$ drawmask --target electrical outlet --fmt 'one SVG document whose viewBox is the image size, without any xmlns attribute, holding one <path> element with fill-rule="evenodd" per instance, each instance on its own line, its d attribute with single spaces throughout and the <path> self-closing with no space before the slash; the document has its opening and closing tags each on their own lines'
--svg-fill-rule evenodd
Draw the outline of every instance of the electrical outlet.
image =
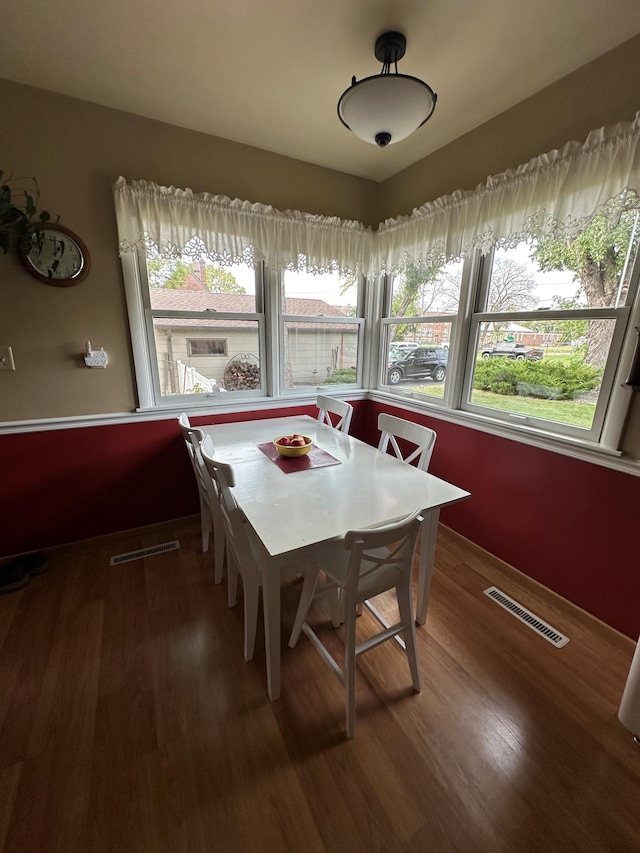
<svg viewBox="0 0 640 853">
<path fill-rule="evenodd" d="M 84 354 L 84 359 L 86 366 L 96 368 L 106 368 L 108 361 L 107 353 L 102 350 L 89 350 Z"/>
<path fill-rule="evenodd" d="M 15 370 L 15 365 L 11 346 L 0 346 L 0 370 Z"/>
</svg>

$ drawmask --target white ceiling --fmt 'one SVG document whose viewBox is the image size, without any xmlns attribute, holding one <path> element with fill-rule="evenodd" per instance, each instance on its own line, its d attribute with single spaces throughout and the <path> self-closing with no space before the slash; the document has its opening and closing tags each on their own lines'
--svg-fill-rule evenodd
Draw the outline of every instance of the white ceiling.
<svg viewBox="0 0 640 853">
<path fill-rule="evenodd" d="M 371 0 L 102 0 L 3 0 L 0 9 L 0 77 L 185 127 L 378 181 L 383 180 L 640 32 L 639 0 Z M 377 35 L 395 28 L 407 36 L 407 51 L 398 71 L 425 79 L 439 95 L 434 116 L 410 138 L 381 150 L 356 138 L 337 120 L 336 101 L 355 75 L 359 79 L 381 71 L 373 52 Z"/>
</svg>

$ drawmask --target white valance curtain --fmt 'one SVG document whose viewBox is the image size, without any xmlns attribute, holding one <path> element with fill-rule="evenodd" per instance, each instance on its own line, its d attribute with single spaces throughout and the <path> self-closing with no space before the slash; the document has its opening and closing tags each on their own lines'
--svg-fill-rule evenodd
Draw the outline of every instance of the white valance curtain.
<svg viewBox="0 0 640 853">
<path fill-rule="evenodd" d="M 368 271 L 371 265 L 372 231 L 358 222 L 294 211 L 282 212 L 268 206 L 206 193 L 196 194 L 190 190 L 159 186 L 145 181 L 136 181 L 129 184 L 121 176 L 113 187 L 121 253 L 134 251 L 138 248 L 151 249 L 166 257 L 206 257 L 212 261 L 224 265 L 243 263 L 252 265 L 262 261 L 275 270 L 307 270 L 313 272 L 337 271 L 344 275 L 350 272 Z"/>
<path fill-rule="evenodd" d="M 640 210 L 640 112 L 633 121 L 591 132 L 584 143 L 574 142 L 514 169 L 489 178 L 473 191 L 459 191 L 423 205 L 408 216 L 383 222 L 375 233 L 357 222 L 293 211 L 282 212 L 265 205 L 139 181 L 128 184 L 122 177 L 113 185 L 121 253 L 149 247 L 166 257 L 204 256 L 222 265 L 263 261 L 274 270 L 362 272 L 370 276 L 401 270 L 407 262 L 441 262 L 461 258 L 477 248 L 486 253 L 494 246 L 512 246 L 525 239 L 534 239 L 548 234 L 573 237 L 596 216 L 604 215 L 614 224 L 625 210 Z"/>
<path fill-rule="evenodd" d="M 440 262 L 461 258 L 478 248 L 484 255 L 495 246 L 514 246 L 526 239 L 533 239 L 552 234 L 568 238 L 575 236 L 596 216 L 604 215 L 615 225 L 623 211 L 640 208 L 640 112 L 634 120 L 590 133 L 585 143 L 571 142 L 560 149 L 536 158 L 517 168 L 489 178 L 473 191 L 453 193 L 415 209 L 410 216 L 389 220 L 379 226 L 376 236 L 374 266 L 379 273 L 391 273 L 403 268 L 406 262 Z"/>
</svg>

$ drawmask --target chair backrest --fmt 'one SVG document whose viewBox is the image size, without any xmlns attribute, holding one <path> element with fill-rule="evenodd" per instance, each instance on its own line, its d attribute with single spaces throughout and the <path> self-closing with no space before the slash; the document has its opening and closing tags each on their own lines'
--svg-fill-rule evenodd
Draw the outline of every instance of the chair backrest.
<svg viewBox="0 0 640 853">
<path fill-rule="evenodd" d="M 419 510 L 400 521 L 374 528 L 347 531 L 344 539 L 345 547 L 351 552 L 350 556 L 346 587 L 347 596 L 353 601 L 352 596 L 369 598 L 395 586 L 402 575 L 411 575 L 418 533 L 423 519 Z"/>
<path fill-rule="evenodd" d="M 389 445 L 399 459 L 410 464 L 417 458 L 417 468 L 424 471 L 428 469 L 437 436 L 436 432 L 432 429 L 385 413 L 380 413 L 378 421 L 378 427 L 381 433 L 378 449 L 386 453 Z M 397 441 L 397 437 L 417 446 L 405 457 L 402 453 Z"/>
<path fill-rule="evenodd" d="M 232 489 L 236 483 L 234 470 L 232 465 L 215 460 L 213 455 L 214 449 L 210 436 L 204 435 L 200 443 L 200 453 L 206 474 L 206 486 L 209 492 L 209 499 L 217 505 L 224 528 L 226 544 L 240 573 L 243 574 L 243 568 L 253 565 L 254 561 L 248 541 L 245 526 L 244 517 L 236 502 Z"/>
<path fill-rule="evenodd" d="M 319 410 L 317 420 L 335 428 L 348 434 L 353 412 L 353 406 L 347 402 L 335 398 L 319 395 L 316 402 Z M 337 419 L 335 422 L 331 417 L 332 413 Z"/>
<path fill-rule="evenodd" d="M 187 415 L 183 412 L 178 419 L 178 421 L 194 472 L 198 488 L 204 500 L 209 504 L 205 478 L 205 471 L 200 452 L 200 443 L 204 437 L 204 433 L 199 429 L 191 426 Z"/>
</svg>

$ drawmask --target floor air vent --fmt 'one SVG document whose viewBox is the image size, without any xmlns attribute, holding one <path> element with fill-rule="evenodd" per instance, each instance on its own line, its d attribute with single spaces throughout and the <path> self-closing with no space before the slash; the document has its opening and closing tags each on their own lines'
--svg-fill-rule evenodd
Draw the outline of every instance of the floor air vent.
<svg viewBox="0 0 640 853">
<path fill-rule="evenodd" d="M 136 560 L 179 549 L 180 545 L 179 540 L 174 541 L 114 556 L 110 558 L 110 566 L 118 565 L 127 562 Z"/>
<path fill-rule="evenodd" d="M 559 648 L 564 646 L 569 642 L 569 638 L 566 637 L 547 624 L 518 603 L 495 587 L 491 587 L 483 591 L 488 596 L 505 609 L 511 613 L 555 646 Z"/>
</svg>

